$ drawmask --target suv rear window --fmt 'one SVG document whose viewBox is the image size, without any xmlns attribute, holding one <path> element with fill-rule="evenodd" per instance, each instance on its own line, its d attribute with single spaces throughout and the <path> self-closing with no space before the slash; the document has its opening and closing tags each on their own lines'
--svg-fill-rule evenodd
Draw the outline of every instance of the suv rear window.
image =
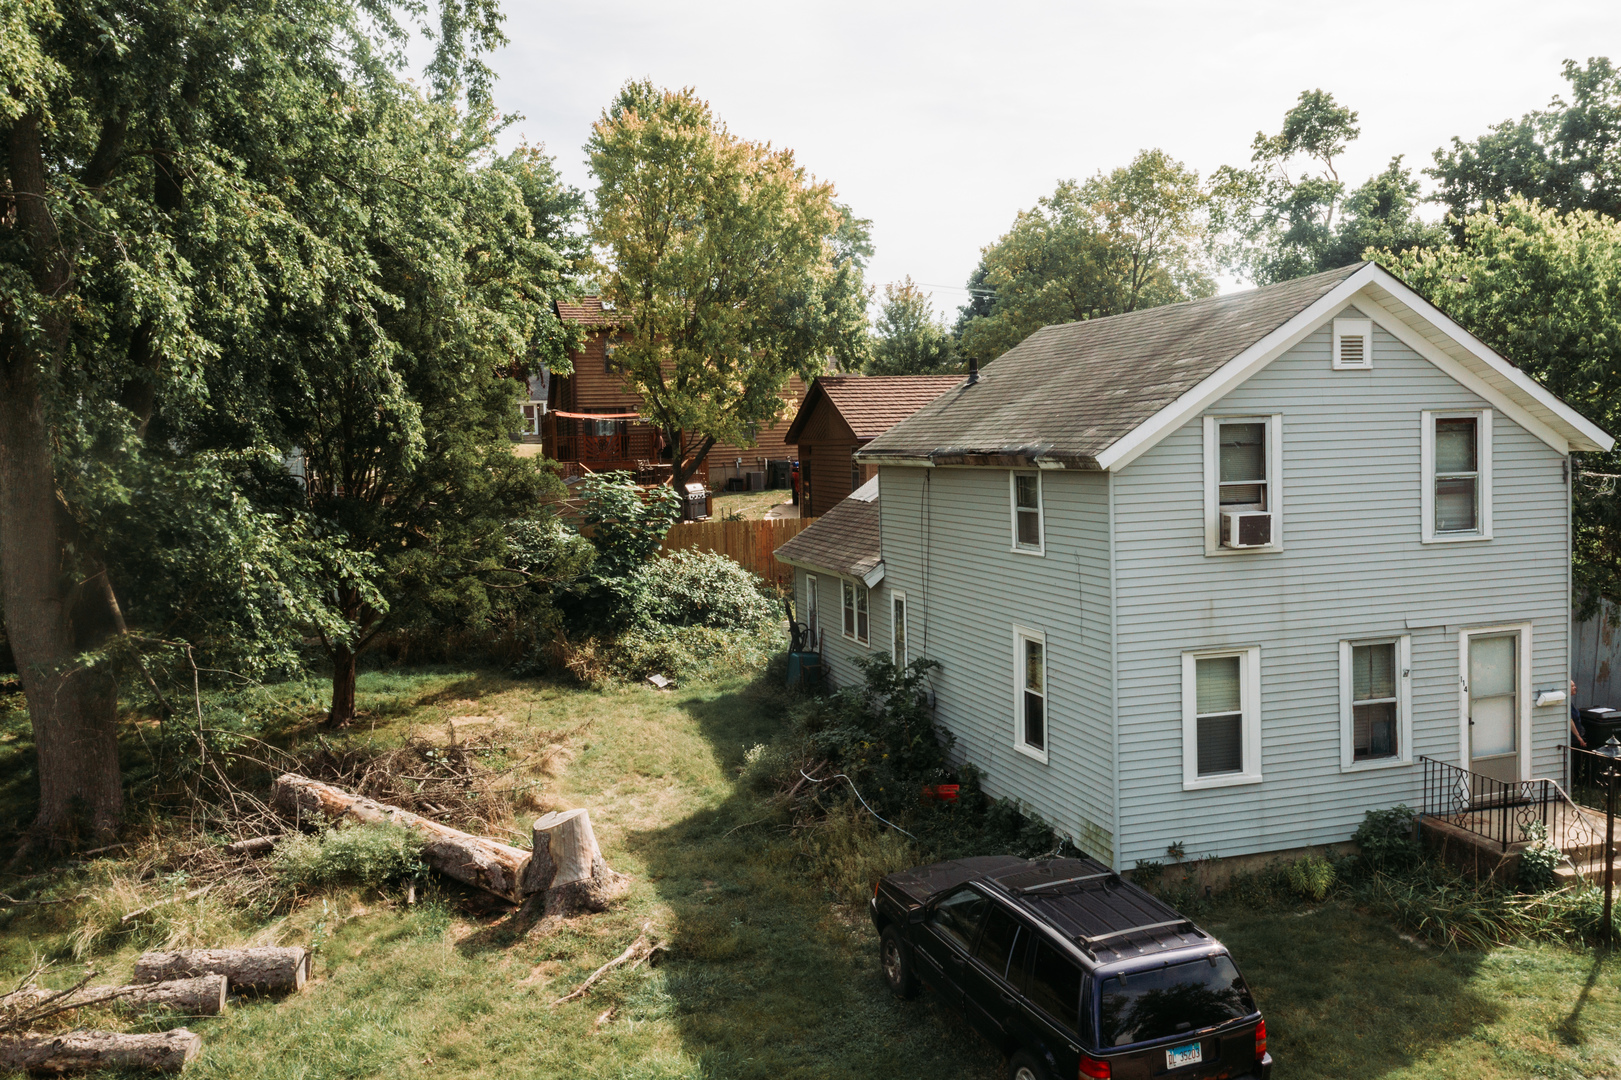
<svg viewBox="0 0 1621 1080">
<path fill-rule="evenodd" d="M 1255 1013 L 1254 1002 L 1235 966 L 1226 955 L 1218 955 L 1212 960 L 1204 959 L 1108 977 L 1101 987 L 1100 1032 L 1102 1046 L 1117 1046 L 1150 1040 L 1216 1025 Z"/>
</svg>

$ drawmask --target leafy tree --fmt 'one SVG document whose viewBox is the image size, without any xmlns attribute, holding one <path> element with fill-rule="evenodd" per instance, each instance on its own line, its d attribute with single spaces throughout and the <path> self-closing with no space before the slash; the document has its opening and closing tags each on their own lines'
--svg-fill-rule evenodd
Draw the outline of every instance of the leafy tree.
<svg viewBox="0 0 1621 1080">
<path fill-rule="evenodd" d="M 679 487 L 697 470 L 716 441 L 748 445 L 757 429 L 777 419 L 784 407 L 781 391 L 791 374 L 812 379 L 830 355 L 847 366 L 864 359 L 866 326 L 860 252 L 871 249 L 862 224 L 834 201 L 833 185 L 810 178 L 789 152 L 734 137 L 691 89 L 668 92 L 646 81 L 627 83 L 594 126 L 587 148 L 597 185 L 591 239 L 605 255 L 603 296 L 615 305 L 632 337 L 614 354 L 629 386 L 641 394 L 644 412 L 675 449 L 672 483 Z"/>
<path fill-rule="evenodd" d="M 662 486 L 644 490 L 635 485 L 629 472 L 608 472 L 587 477 L 579 486 L 584 531 L 596 553 L 588 575 L 581 578 L 580 587 L 562 600 L 564 615 L 571 629 L 586 633 L 608 633 L 625 629 L 650 607 L 640 570 L 656 555 L 672 525 L 680 518 L 680 499 L 674 487 Z"/>
<path fill-rule="evenodd" d="M 1212 178 L 1212 223 L 1224 263 L 1259 284 L 1281 281 L 1349 264 L 1363 258 L 1363 250 L 1374 243 L 1395 252 L 1436 242 L 1440 233 L 1416 216 L 1419 187 L 1398 155 L 1385 170 L 1348 194 L 1336 162 L 1360 133 L 1357 113 L 1338 104 L 1330 93 L 1320 90 L 1302 91 L 1296 105 L 1286 112 L 1281 130 L 1272 136 L 1259 131 L 1252 142 L 1251 168 L 1221 167 Z"/>
<path fill-rule="evenodd" d="M 1429 249 L 1379 253 L 1379 260 L 1487 344 L 1511 360 L 1606 431 L 1621 431 L 1621 331 L 1621 222 L 1585 209 L 1563 214 L 1518 197 L 1462 220 L 1462 240 Z M 1585 455 L 1574 486 L 1576 599 L 1590 610 L 1599 597 L 1621 597 L 1621 496 L 1617 492 L 1621 452 Z"/>
<path fill-rule="evenodd" d="M 244 656 L 274 647 L 301 627 L 342 632 L 324 597 L 332 581 L 365 579 L 368 561 L 334 542 L 332 532 L 289 506 L 254 511 L 236 493 L 272 489 L 271 459 L 287 448 L 259 439 L 254 423 L 268 405 L 245 391 L 289 337 L 265 332 L 267 316 L 282 305 L 324 306 L 319 331 L 365 336 L 388 301 L 367 279 L 367 266 L 300 216 L 294 154 L 322 133 L 339 135 L 351 83 L 388 80 L 405 29 L 386 0 L 203 0 L 178 6 L 140 0 L 90 0 L 61 7 L 44 1 L 0 5 L 0 73 L 9 89 L 0 102 L 0 503 L 0 601 L 26 693 L 39 760 L 40 806 L 31 836 L 56 839 L 80 821 L 97 840 L 115 831 L 123 814 L 115 715 L 122 655 L 187 623 L 199 641 L 254 635 L 237 645 Z M 443 6 L 428 81 L 443 98 L 485 102 L 490 77 L 476 56 L 501 40 L 492 0 Z M 229 450 L 202 435 L 243 420 Z M 255 614 L 220 633 L 217 613 L 251 608 Z M 172 563 L 148 547 L 177 540 Z M 349 182 L 341 173 L 324 181 L 332 189 Z"/>
<path fill-rule="evenodd" d="M 1455 228 L 1461 238 L 1463 219 L 1520 194 L 1562 211 L 1590 210 L 1613 217 L 1621 217 L 1621 75 L 1606 57 L 1596 57 L 1583 66 L 1566 59 L 1562 73 L 1570 85 L 1570 101 L 1555 97 L 1548 107 L 1493 126 L 1488 133 L 1468 142 L 1454 136 L 1450 149 L 1435 150 L 1435 167 L 1425 171 L 1440 182 L 1438 197 L 1460 222 Z"/>
<path fill-rule="evenodd" d="M 918 288 L 908 276 L 900 285 L 884 285 L 884 298 L 876 323 L 871 359 L 866 366 L 866 372 L 876 375 L 903 375 L 936 374 L 954 371 L 958 366 L 953 340 L 947 327 L 935 316 L 929 296 Z"/>
<path fill-rule="evenodd" d="M 995 291 L 987 313 L 960 323 L 961 351 L 982 361 L 996 357 L 1042 326 L 1126 312 L 1215 293 L 1215 284 L 1202 257 L 1205 196 L 1196 173 L 1158 150 L 1141 151 L 1130 165 L 1082 182 L 1064 181 L 1032 210 L 1019 213 L 1011 231 L 983 251 L 981 264 L 970 284 Z"/>
</svg>

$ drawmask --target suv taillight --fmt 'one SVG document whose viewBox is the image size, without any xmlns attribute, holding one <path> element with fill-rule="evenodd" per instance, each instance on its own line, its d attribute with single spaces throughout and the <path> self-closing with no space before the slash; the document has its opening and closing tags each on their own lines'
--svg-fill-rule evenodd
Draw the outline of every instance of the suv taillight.
<svg viewBox="0 0 1621 1080">
<path fill-rule="evenodd" d="M 1080 1058 L 1079 1071 L 1079 1077 L 1085 1080 L 1111 1080 L 1111 1067 L 1109 1061 L 1097 1059 L 1083 1053 Z"/>
<path fill-rule="evenodd" d="M 1257 1060 L 1261 1059 L 1267 1051 L 1267 1031 L 1264 1019 L 1257 1023 L 1255 1031 L 1255 1048 L 1254 1053 Z"/>
</svg>

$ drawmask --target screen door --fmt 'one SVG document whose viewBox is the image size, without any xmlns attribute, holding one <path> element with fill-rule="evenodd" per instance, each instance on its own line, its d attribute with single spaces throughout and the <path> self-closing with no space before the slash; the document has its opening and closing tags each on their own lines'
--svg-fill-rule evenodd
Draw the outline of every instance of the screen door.
<svg viewBox="0 0 1621 1080">
<path fill-rule="evenodd" d="M 1470 636 L 1468 654 L 1468 727 L 1470 751 L 1470 771 L 1507 782 L 1519 780 L 1518 771 L 1518 634 Z"/>
</svg>

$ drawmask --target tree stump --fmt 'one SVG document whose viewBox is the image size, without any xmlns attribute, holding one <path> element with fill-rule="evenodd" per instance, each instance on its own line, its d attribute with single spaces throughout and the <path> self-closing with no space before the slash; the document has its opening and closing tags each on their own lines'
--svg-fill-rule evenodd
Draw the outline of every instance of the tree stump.
<svg viewBox="0 0 1621 1080">
<path fill-rule="evenodd" d="M 224 1009 L 228 988 L 228 978 L 222 974 L 211 974 L 197 977 L 116 987 L 112 986 L 86 987 L 69 997 L 58 1000 L 51 1008 L 65 1007 L 78 1008 L 106 1003 L 117 1007 L 168 1008 L 190 1015 L 216 1015 Z M 51 998 L 56 992 L 34 988 L 8 995 L 5 1000 L 9 1003 L 40 1005 Z"/>
<path fill-rule="evenodd" d="M 84 1071 L 103 1068 L 139 1068 L 165 1072 L 177 1072 L 198 1055 L 202 1044 L 201 1036 L 181 1028 L 154 1034 L 128 1034 L 83 1030 L 46 1035 L 0 1036 L 0 1068 L 48 1072 Z"/>
<path fill-rule="evenodd" d="M 601 854 L 586 809 L 549 813 L 534 821 L 532 828 L 533 850 L 523 885 L 527 893 L 545 893 L 544 915 L 548 918 L 565 917 L 580 913 L 605 911 L 611 901 L 624 895 L 628 888 L 628 877 L 608 868 Z"/>
<path fill-rule="evenodd" d="M 223 975 L 228 979 L 231 987 L 264 991 L 301 990 L 310 974 L 310 954 L 302 947 L 262 947 L 237 949 L 186 950 L 144 953 L 137 961 L 133 980 L 138 983 L 158 983 L 209 975 Z"/>
<path fill-rule="evenodd" d="M 425 835 L 424 860 L 436 871 L 519 904 L 526 896 L 522 884 L 531 853 L 491 839 L 474 836 L 399 808 L 383 804 L 289 772 L 275 781 L 273 800 L 277 809 L 295 820 L 347 818 L 364 822 L 397 824 Z"/>
</svg>

